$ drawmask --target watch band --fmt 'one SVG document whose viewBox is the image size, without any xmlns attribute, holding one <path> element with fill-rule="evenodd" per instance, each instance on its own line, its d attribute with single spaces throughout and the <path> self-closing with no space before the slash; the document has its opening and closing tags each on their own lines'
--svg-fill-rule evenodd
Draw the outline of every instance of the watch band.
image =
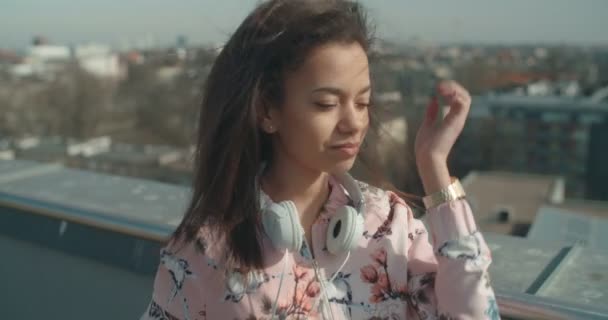
<svg viewBox="0 0 608 320">
<path fill-rule="evenodd" d="M 462 186 L 457 178 L 451 176 L 452 183 L 448 186 L 430 195 L 423 197 L 423 202 L 426 208 L 429 209 L 439 205 L 443 203 L 460 199 L 465 197 L 466 194 Z"/>
</svg>

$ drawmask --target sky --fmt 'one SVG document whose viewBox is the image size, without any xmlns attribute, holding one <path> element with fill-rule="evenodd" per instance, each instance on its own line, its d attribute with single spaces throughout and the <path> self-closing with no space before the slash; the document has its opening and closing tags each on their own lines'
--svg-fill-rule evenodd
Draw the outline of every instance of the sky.
<svg viewBox="0 0 608 320">
<path fill-rule="evenodd" d="M 190 43 L 222 44 L 258 1 L 252 0 L 71 0 L 0 0 L 0 48 L 20 49 L 30 45 L 33 35 L 43 35 L 55 44 L 73 44 L 91 42 L 106 43 L 115 46 L 148 39 L 162 45 L 175 43 L 177 35 L 185 35 Z M 462 42 L 500 44 L 534 43 L 551 44 L 558 43 L 604 45 L 608 44 L 608 1 L 603 0 L 409 0 L 360 0 L 368 9 L 381 38 L 404 43 L 415 37 L 433 42 L 448 43 Z"/>
</svg>

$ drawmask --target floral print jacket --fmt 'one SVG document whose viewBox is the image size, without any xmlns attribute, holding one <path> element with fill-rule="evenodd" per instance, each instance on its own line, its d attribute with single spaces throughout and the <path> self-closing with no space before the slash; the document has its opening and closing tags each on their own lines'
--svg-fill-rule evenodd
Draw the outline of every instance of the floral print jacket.
<svg viewBox="0 0 608 320">
<path fill-rule="evenodd" d="M 427 211 L 429 231 L 420 220 L 414 218 L 410 207 L 396 194 L 359 182 L 365 201 L 365 230 L 356 249 L 351 251 L 347 261 L 340 270 L 346 254 L 334 256 L 325 249 L 325 237 L 329 219 L 339 207 L 350 201 L 344 189 L 334 178 L 330 178 L 330 196 L 312 229 L 312 244 L 304 243 L 299 252 L 286 253 L 275 251 L 267 238 L 263 244 L 265 269 L 247 273 L 222 265 L 223 242 L 201 228 L 196 241 L 184 244 L 171 243 L 161 250 L 159 267 L 155 278 L 152 298 L 141 319 L 350 319 L 500 319 L 499 313 L 488 273 L 491 254 L 482 234 L 478 231 L 468 202 L 464 199 L 442 204 Z M 263 193 L 264 205 L 273 201 Z M 333 279 L 323 285 L 319 284 L 319 279 Z M 277 295 L 282 272 L 284 281 Z"/>
</svg>

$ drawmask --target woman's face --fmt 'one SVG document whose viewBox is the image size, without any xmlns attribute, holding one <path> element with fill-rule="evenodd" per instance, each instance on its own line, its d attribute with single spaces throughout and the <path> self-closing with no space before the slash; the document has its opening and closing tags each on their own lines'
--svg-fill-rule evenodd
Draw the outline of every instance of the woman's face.
<svg viewBox="0 0 608 320">
<path fill-rule="evenodd" d="M 301 67 L 286 76 L 283 104 L 276 108 L 272 108 L 269 113 L 269 120 L 275 130 L 273 142 L 275 153 L 275 160 L 293 162 L 308 169 L 334 173 L 340 173 L 350 170 L 369 126 L 370 79 L 367 55 L 358 43 L 347 44 L 331 43 L 313 49 Z M 268 127 L 263 125 L 266 131 Z"/>
</svg>

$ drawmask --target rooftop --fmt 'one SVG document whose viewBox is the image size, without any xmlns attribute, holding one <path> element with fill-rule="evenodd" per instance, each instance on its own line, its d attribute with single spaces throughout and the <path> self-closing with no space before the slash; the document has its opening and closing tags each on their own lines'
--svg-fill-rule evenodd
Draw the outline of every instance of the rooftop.
<svg viewBox="0 0 608 320">
<path fill-rule="evenodd" d="M 561 96 L 526 96 L 511 94 L 502 94 L 500 95 L 486 95 L 473 98 L 473 104 L 484 105 L 496 108 L 515 107 L 530 109 L 569 111 L 577 112 L 584 111 L 595 113 L 608 114 L 608 103 L 594 101 L 590 99 L 574 97 L 570 98 Z"/>
<path fill-rule="evenodd" d="M 578 213 L 594 217 L 608 217 L 608 203 L 603 201 L 584 200 L 572 199 L 565 199 L 565 201 L 559 204 L 552 204 L 553 207 L 565 210 L 574 211 Z"/>
<path fill-rule="evenodd" d="M 533 240 L 540 239 L 547 241 L 571 244 L 572 245 L 579 244 L 586 247 L 608 253 L 608 207 L 604 212 L 603 216 L 599 215 L 586 215 L 582 214 L 578 211 L 565 209 L 553 206 L 542 206 L 526 238 Z"/>
<path fill-rule="evenodd" d="M 467 193 L 468 198 L 480 230 L 505 234 L 511 234 L 516 224 L 532 224 L 540 207 L 547 203 L 561 202 L 563 198 L 563 180 L 558 176 L 552 176 L 532 174 L 524 174 L 494 171 L 490 172 L 473 171 L 462 180 L 462 184 Z M 502 220 L 499 216 L 501 211 L 505 211 L 509 213 L 508 217 Z"/>
<path fill-rule="evenodd" d="M 163 236 L 179 223 L 181 219 L 180 214 L 184 212 L 188 193 L 186 188 L 147 180 L 100 174 L 88 171 L 69 169 L 57 164 L 42 164 L 31 161 L 17 160 L 0 160 L 0 202 L 8 202 L 38 211 L 60 213 L 65 220 L 94 221 L 96 225 L 101 222 L 106 228 L 125 224 L 144 229 L 157 230 L 156 235 Z"/>
<path fill-rule="evenodd" d="M 138 318 L 150 297 L 160 246 L 181 219 L 189 193 L 186 188 L 139 179 L 114 176 L 70 169 L 58 165 L 16 160 L 0 161 L 0 250 L 12 258 L 3 260 L 1 280 L 5 289 L 0 294 L 1 301 L 13 301 L 2 308 L 6 318 L 49 318 L 79 319 L 79 311 L 97 309 L 90 319 L 117 319 Z M 529 239 L 484 232 L 494 258 L 490 271 L 502 316 L 514 319 L 606 319 L 608 300 L 608 252 L 565 242 Z M 527 190 L 531 194 L 528 206 L 535 206 L 545 198 L 553 180 L 536 178 L 530 180 L 541 191 Z M 522 178 L 511 176 L 513 192 L 524 192 Z M 489 179 L 479 176 L 484 188 L 503 189 Z M 99 308 L 98 302 L 101 297 L 113 308 Z M 39 301 L 35 308 L 28 308 L 30 301 Z M 474 183 L 469 185 L 469 191 L 480 187 Z M 36 286 L 36 291 L 22 289 Z M 73 306 L 66 310 L 66 300 Z M 45 265 L 43 272 L 36 268 Z"/>
</svg>

